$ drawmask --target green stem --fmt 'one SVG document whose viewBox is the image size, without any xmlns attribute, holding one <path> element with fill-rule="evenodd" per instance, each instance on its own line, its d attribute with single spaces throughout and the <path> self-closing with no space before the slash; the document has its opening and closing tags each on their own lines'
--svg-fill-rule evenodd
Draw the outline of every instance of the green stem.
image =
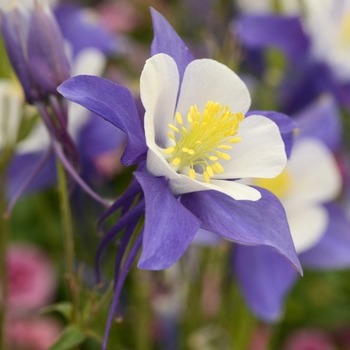
<svg viewBox="0 0 350 350">
<path fill-rule="evenodd" d="M 0 211 L 1 215 L 0 220 L 0 283 L 1 287 L 0 316 L 0 350 L 6 350 L 5 337 L 5 331 L 6 313 L 7 309 L 6 306 L 8 283 L 8 274 L 6 260 L 7 247 L 8 243 L 9 231 L 9 222 L 8 218 L 3 215 L 5 213 L 7 204 L 6 199 L 6 184 L 5 171 L 1 172 L 0 187 Z"/>
<path fill-rule="evenodd" d="M 78 319 L 78 307 L 79 287 L 76 276 L 75 272 L 74 263 L 75 257 L 74 246 L 73 229 L 70 205 L 67 184 L 67 180 L 65 171 L 61 163 L 57 161 L 58 180 L 59 190 L 60 204 L 60 208 L 62 216 L 63 232 L 63 236 L 64 258 L 66 274 L 66 279 L 71 298 L 72 304 L 72 319 L 73 323 L 76 323 Z"/>
<path fill-rule="evenodd" d="M 253 337 L 256 326 L 256 321 L 254 317 L 250 313 L 247 308 L 237 287 L 232 282 L 232 295 L 234 300 L 233 311 L 235 315 L 235 322 L 233 322 L 233 333 L 232 331 L 233 339 L 233 345 L 236 350 L 244 350 L 248 349 Z"/>
</svg>

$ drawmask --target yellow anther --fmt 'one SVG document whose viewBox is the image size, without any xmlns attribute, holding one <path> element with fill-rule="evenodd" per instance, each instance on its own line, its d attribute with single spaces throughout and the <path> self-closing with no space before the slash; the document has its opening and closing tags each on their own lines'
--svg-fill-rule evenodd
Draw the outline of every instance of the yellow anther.
<svg viewBox="0 0 350 350">
<path fill-rule="evenodd" d="M 214 172 L 215 173 L 220 174 L 220 172 L 215 165 L 216 164 L 212 164 L 211 167 Z"/>
<path fill-rule="evenodd" d="M 232 146 L 228 145 L 221 145 L 217 146 L 217 148 L 227 150 L 231 150 L 232 148 Z"/>
<path fill-rule="evenodd" d="M 214 161 L 218 160 L 218 157 L 214 156 L 209 156 L 209 160 Z"/>
<path fill-rule="evenodd" d="M 189 171 L 189 176 L 191 179 L 195 179 L 196 175 L 195 171 L 192 167 Z"/>
<path fill-rule="evenodd" d="M 172 161 L 172 163 L 175 167 L 176 166 L 180 164 L 181 163 L 181 159 L 182 158 L 178 157 L 176 158 Z"/>
<path fill-rule="evenodd" d="M 178 124 L 181 125 L 182 125 L 183 122 L 181 114 L 178 112 L 177 111 L 175 116 Z"/>
<path fill-rule="evenodd" d="M 240 142 L 241 140 L 241 138 L 240 137 L 236 137 L 236 138 L 229 139 L 227 142 L 235 144 L 236 143 Z"/>
<path fill-rule="evenodd" d="M 195 152 L 193 149 L 188 149 L 188 154 L 193 155 Z"/>
<path fill-rule="evenodd" d="M 200 125 L 200 129 L 201 131 L 205 130 L 208 126 L 209 125 L 205 122 L 202 122 Z"/>
<path fill-rule="evenodd" d="M 192 125 L 192 130 L 197 130 L 199 127 L 199 125 L 197 121 L 195 121 Z"/>
<path fill-rule="evenodd" d="M 215 152 L 218 157 L 225 160 L 230 160 L 231 156 L 226 153 L 217 151 L 218 152 Z"/>
<path fill-rule="evenodd" d="M 176 139 L 174 135 L 170 132 L 167 133 L 170 138 L 175 141 L 176 141 Z"/>
<path fill-rule="evenodd" d="M 204 179 L 206 183 L 210 183 L 210 178 L 207 172 L 205 171 L 204 170 L 203 175 Z"/>
<path fill-rule="evenodd" d="M 187 135 L 188 132 L 186 128 L 182 126 L 182 131 L 186 133 Z"/>
<path fill-rule="evenodd" d="M 174 152 L 175 151 L 175 147 L 170 147 L 164 150 L 165 155 L 166 154 L 170 154 Z"/>
<path fill-rule="evenodd" d="M 171 124 L 168 124 L 168 125 L 173 131 L 178 132 L 179 132 L 179 129 L 175 126 Z"/>
<path fill-rule="evenodd" d="M 196 141 L 195 144 L 199 144 L 197 145 L 204 143 L 201 141 Z"/>
<path fill-rule="evenodd" d="M 187 147 L 183 147 L 182 150 L 183 152 L 187 153 L 188 152 L 188 148 Z"/>
<path fill-rule="evenodd" d="M 214 164 L 216 168 L 219 172 L 220 173 L 224 172 L 224 168 L 223 167 L 219 162 L 215 162 Z"/>
<path fill-rule="evenodd" d="M 213 177 L 214 175 L 213 168 L 212 170 L 211 166 L 207 166 L 206 169 L 206 171 L 210 177 Z"/>
</svg>

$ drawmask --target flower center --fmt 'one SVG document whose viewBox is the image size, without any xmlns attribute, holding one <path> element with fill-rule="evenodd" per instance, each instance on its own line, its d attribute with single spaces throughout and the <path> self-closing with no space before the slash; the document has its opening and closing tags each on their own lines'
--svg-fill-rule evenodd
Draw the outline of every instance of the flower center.
<svg viewBox="0 0 350 350">
<path fill-rule="evenodd" d="M 342 17 L 340 24 L 339 31 L 339 39 L 340 45 L 342 49 L 347 50 L 349 49 L 350 41 L 350 12 L 346 12 Z"/>
<path fill-rule="evenodd" d="M 224 172 L 224 168 L 220 163 L 219 159 L 229 160 L 231 156 L 223 151 L 232 149 L 232 145 L 241 141 L 241 137 L 233 137 L 238 133 L 239 123 L 245 118 L 241 112 L 235 113 L 231 112 L 228 106 L 222 105 L 209 100 L 202 114 L 200 114 L 196 105 L 190 107 L 190 110 L 187 116 L 187 129 L 183 123 L 183 118 L 179 112 L 175 114 L 177 125 L 169 124 L 170 131 L 167 133 L 174 145 L 164 150 L 169 162 L 177 172 L 181 173 L 188 174 L 190 178 L 195 179 L 196 174 L 201 173 L 208 184 L 215 173 L 220 174 Z"/>
<path fill-rule="evenodd" d="M 285 169 L 276 177 L 274 178 L 264 178 L 254 179 L 254 183 L 258 186 L 266 189 L 273 193 L 274 195 L 280 199 L 281 199 L 285 198 L 289 191 L 291 183 L 291 176 L 289 172 Z"/>
</svg>

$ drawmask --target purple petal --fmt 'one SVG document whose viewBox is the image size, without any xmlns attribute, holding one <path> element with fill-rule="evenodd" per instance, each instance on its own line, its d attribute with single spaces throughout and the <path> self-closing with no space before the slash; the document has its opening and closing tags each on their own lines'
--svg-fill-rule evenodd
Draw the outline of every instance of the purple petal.
<svg viewBox="0 0 350 350">
<path fill-rule="evenodd" d="M 200 225 L 200 221 L 191 213 L 173 196 L 168 187 L 168 181 L 164 178 L 157 178 L 145 172 L 135 172 L 134 175 L 140 183 L 144 192 L 146 204 L 145 224 L 142 253 L 137 267 L 144 269 L 157 270 L 166 269 L 175 263 L 183 254 L 192 240 Z"/>
<path fill-rule="evenodd" d="M 33 83 L 32 77 L 30 76 L 28 64 L 26 58 L 26 54 L 24 51 L 26 46 L 23 28 L 20 27 L 24 25 L 24 21 L 18 9 L 16 8 L 9 13 L 4 13 L 0 10 L 1 17 L 0 24 L 2 33 L 8 56 L 15 71 L 21 83 L 28 102 L 31 103 L 39 98 L 39 93 Z"/>
<path fill-rule="evenodd" d="M 75 55 L 84 48 L 93 47 L 107 54 L 113 52 L 116 47 L 116 38 L 110 33 L 98 22 L 89 20 L 89 19 L 83 8 L 69 4 L 59 5 L 55 10 L 55 14 L 63 35 L 72 45 L 73 49 Z"/>
<path fill-rule="evenodd" d="M 350 222 L 346 214 L 344 209 L 334 204 L 325 205 L 329 215 L 329 225 L 325 234 L 318 244 L 304 253 L 300 254 L 300 260 L 305 267 L 313 269 L 320 269 L 320 270 L 348 268 L 350 267 Z"/>
<path fill-rule="evenodd" d="M 298 17 L 291 17 L 271 15 L 242 15 L 233 25 L 238 37 L 246 47 L 254 49 L 263 48 L 270 46 L 279 48 L 289 56 L 293 58 L 297 58 L 301 55 L 305 55 L 309 47 L 309 41 L 302 29 L 302 26 Z"/>
<path fill-rule="evenodd" d="M 269 246 L 275 249 L 292 263 L 297 270 L 302 271 L 294 246 L 287 221 L 284 209 L 280 202 L 273 194 L 266 190 L 261 188 L 257 188 L 263 197 L 257 201 L 237 201 L 226 195 L 215 191 L 203 191 L 186 194 L 181 196 L 181 201 L 185 207 L 189 209 L 192 213 L 202 221 L 201 227 L 233 241 L 244 244 Z"/>
<path fill-rule="evenodd" d="M 126 134 L 122 131 L 120 129 L 111 127 L 109 123 L 107 123 L 103 120 L 93 115 L 91 115 L 88 121 L 79 132 L 79 138 L 78 143 L 83 157 L 85 157 L 91 160 L 102 153 L 113 150 L 123 147 L 126 142 Z"/>
<path fill-rule="evenodd" d="M 313 103 L 294 116 L 294 120 L 298 123 L 300 132 L 299 131 L 298 137 L 315 137 L 321 140 L 328 146 L 330 150 L 335 150 L 340 147 L 341 139 L 341 117 L 336 103 L 331 95 L 323 95 Z"/>
<path fill-rule="evenodd" d="M 151 9 L 151 14 L 153 23 L 154 37 L 151 47 L 151 54 L 152 56 L 159 53 L 163 53 L 167 54 L 172 57 L 175 61 L 178 67 L 181 81 L 186 68 L 189 63 L 195 59 L 192 54 L 186 45 L 183 41 L 168 22 L 159 12 L 152 8 Z"/>
<path fill-rule="evenodd" d="M 260 320 L 267 322 L 275 322 L 279 320 L 283 311 L 285 301 L 287 294 L 294 284 L 298 276 L 296 272 L 287 261 L 274 251 L 266 247 L 257 247 L 238 245 L 234 245 L 233 269 L 249 308 Z"/>
<path fill-rule="evenodd" d="M 281 88 L 281 99 L 284 112 L 290 115 L 295 113 L 306 107 L 316 98 L 321 94 L 328 91 L 332 94 L 336 94 L 337 89 L 329 67 L 324 64 L 309 60 L 305 60 L 297 65 L 293 65 L 283 81 Z"/>
<path fill-rule="evenodd" d="M 22 154 L 24 155 L 15 156 L 11 162 L 9 170 L 8 185 L 8 196 L 11 198 L 17 191 L 23 182 L 25 182 L 30 173 L 34 170 L 37 164 L 41 160 L 43 153 L 39 152 L 38 153 Z M 56 173 L 55 158 L 52 156 L 42 169 L 38 175 L 33 180 L 27 188 L 25 192 L 31 192 L 38 191 L 53 185 L 56 181 Z"/>
<path fill-rule="evenodd" d="M 125 151 L 121 159 L 122 163 L 127 166 L 139 162 L 145 158 L 147 149 L 144 132 L 131 94 L 129 90 L 106 80 L 95 76 L 89 76 L 85 75 L 71 78 L 59 86 L 58 90 L 64 97 L 85 107 L 99 116 L 108 121 L 126 133 L 127 137 L 127 143 Z"/>
<path fill-rule="evenodd" d="M 247 118 L 250 115 L 261 115 L 266 117 L 276 123 L 279 128 L 285 147 L 286 154 L 289 159 L 290 155 L 293 143 L 294 135 L 294 131 L 298 128 L 298 124 L 285 114 L 277 112 L 271 111 L 251 111 L 246 114 Z"/>
<path fill-rule="evenodd" d="M 44 97 L 48 94 L 57 94 L 57 86 L 70 77 L 70 67 L 65 52 L 62 34 L 51 12 L 47 11 L 39 5 L 35 5 L 35 9 L 32 15 L 29 27 L 28 40 L 27 47 L 29 64 L 32 74 Z"/>
</svg>

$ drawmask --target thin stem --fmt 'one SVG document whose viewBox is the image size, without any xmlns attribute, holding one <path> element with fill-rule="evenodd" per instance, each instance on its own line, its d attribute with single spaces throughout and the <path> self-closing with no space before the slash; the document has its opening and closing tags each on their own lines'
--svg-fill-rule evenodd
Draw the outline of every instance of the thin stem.
<svg viewBox="0 0 350 350">
<path fill-rule="evenodd" d="M 109 313 L 103 341 L 102 345 L 101 350 L 106 350 L 107 346 L 109 332 L 115 313 L 118 308 L 120 294 L 126 278 L 130 270 L 140 248 L 141 248 L 143 235 L 143 231 L 141 231 L 135 240 L 132 246 L 126 259 L 116 285 L 115 287 L 114 294 L 111 307 Z"/>
<path fill-rule="evenodd" d="M 56 140 L 52 140 L 53 148 L 56 155 L 64 167 L 78 184 L 82 187 L 82 189 L 94 199 L 98 202 L 106 207 L 110 207 L 110 203 L 102 198 L 89 187 L 76 171 L 64 154 L 64 153 L 60 147 Z"/>
<path fill-rule="evenodd" d="M 78 315 L 77 294 L 78 290 L 77 280 L 75 274 L 74 264 L 75 258 L 73 230 L 71 212 L 68 193 L 67 185 L 67 181 L 65 171 L 61 163 L 57 162 L 58 179 L 60 202 L 60 206 L 62 215 L 63 229 L 63 235 L 64 257 L 65 265 L 68 287 L 70 291 L 72 300 L 73 311 L 72 318 L 74 323 L 77 319 Z"/>
<path fill-rule="evenodd" d="M 5 342 L 5 327 L 7 308 L 7 301 L 8 275 L 6 257 L 8 243 L 9 231 L 9 221 L 5 216 L 1 215 L 0 220 L 0 281 L 1 295 L 0 302 L 0 349 L 3 350 L 7 349 Z M 0 213 L 4 213 L 6 209 L 6 176 L 4 170 L 1 175 L 0 184 Z"/>
</svg>

